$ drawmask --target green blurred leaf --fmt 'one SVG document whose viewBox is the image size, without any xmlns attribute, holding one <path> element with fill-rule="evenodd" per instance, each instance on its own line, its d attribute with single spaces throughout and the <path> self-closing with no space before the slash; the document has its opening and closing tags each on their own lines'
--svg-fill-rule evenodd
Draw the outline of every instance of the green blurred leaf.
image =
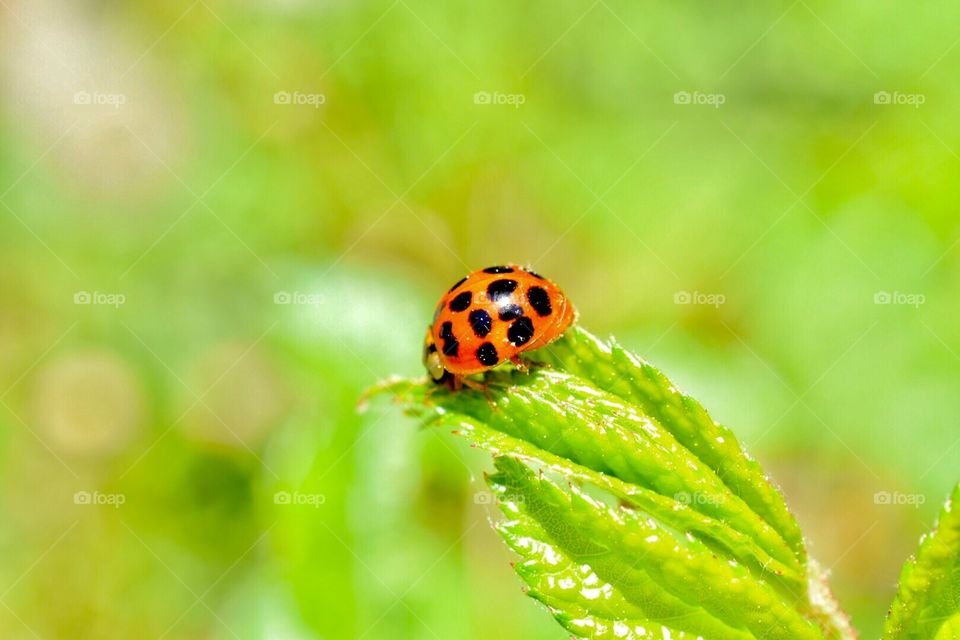
<svg viewBox="0 0 960 640">
<path fill-rule="evenodd" d="M 379 388 L 392 391 L 410 412 L 435 425 L 451 427 L 494 455 L 496 472 L 486 479 L 508 519 L 496 528 L 523 560 L 515 566 L 533 598 L 542 602 L 568 631 L 587 638 L 636 638 L 671 637 L 820 639 L 855 637 L 812 562 L 808 562 L 799 529 L 781 497 L 728 429 L 716 424 L 696 401 L 680 392 L 659 371 L 613 343 L 604 343 L 577 327 L 560 340 L 533 356 L 546 366 L 534 366 L 530 373 L 498 370 L 487 375 L 488 394 L 469 391 L 453 392 L 417 381 L 392 381 Z"/>
<path fill-rule="evenodd" d="M 955 508 L 960 500 L 960 484 L 958 484 L 939 515 L 938 524 L 930 535 L 923 538 L 915 557 L 907 561 L 901 573 L 900 586 L 885 623 L 883 639 L 888 640 L 918 640 L 922 639 L 955 640 L 960 637 L 960 512 Z"/>
</svg>

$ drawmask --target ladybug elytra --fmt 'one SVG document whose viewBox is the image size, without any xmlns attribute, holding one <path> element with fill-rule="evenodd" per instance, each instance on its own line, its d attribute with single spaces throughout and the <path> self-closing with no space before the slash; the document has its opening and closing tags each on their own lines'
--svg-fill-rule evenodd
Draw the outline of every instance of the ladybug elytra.
<svg viewBox="0 0 960 640">
<path fill-rule="evenodd" d="M 441 297 L 425 339 L 423 355 L 424 364 L 433 382 L 449 384 L 454 390 L 464 383 L 463 376 L 486 371 L 508 360 L 523 369 L 519 353 L 545 346 L 560 337 L 576 320 L 577 312 L 566 296 L 554 283 L 531 271 L 515 265 L 493 266 L 473 272 L 456 283 Z"/>
</svg>

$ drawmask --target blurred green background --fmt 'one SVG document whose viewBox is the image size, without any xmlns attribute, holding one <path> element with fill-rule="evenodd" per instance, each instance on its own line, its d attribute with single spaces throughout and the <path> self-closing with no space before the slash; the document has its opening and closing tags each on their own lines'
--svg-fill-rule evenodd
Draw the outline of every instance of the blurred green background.
<svg viewBox="0 0 960 640">
<path fill-rule="evenodd" d="M 783 488 L 809 539 L 812 554 L 832 569 L 834 590 L 867 638 L 876 634 L 903 563 L 960 473 L 960 281 L 959 5 L 807 1 L 771 3 L 483 2 L 250 0 L 142 1 L 1 0 L 0 5 L 0 470 L 0 638 L 80 639 L 561 638 L 566 634 L 521 591 L 509 554 L 486 523 L 495 514 L 480 479 L 490 460 L 448 434 L 424 431 L 383 401 L 359 416 L 354 407 L 361 390 L 388 374 L 419 375 L 422 334 L 439 294 L 468 270 L 506 261 L 528 263 L 560 284 L 579 307 L 584 327 L 617 338 L 660 367 L 735 432 Z"/>
</svg>

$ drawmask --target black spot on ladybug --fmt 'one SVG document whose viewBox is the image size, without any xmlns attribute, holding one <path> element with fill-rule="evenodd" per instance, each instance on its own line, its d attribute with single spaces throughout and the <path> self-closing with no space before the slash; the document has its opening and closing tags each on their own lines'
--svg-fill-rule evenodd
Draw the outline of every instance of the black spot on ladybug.
<svg viewBox="0 0 960 640">
<path fill-rule="evenodd" d="M 510 343 L 514 346 L 520 346 L 526 343 L 533 337 L 534 331 L 534 327 L 532 321 L 527 317 L 521 317 L 512 323 L 507 332 L 507 336 Z"/>
<path fill-rule="evenodd" d="M 456 289 L 467 280 L 467 277 L 465 276 L 453 285 L 448 291 L 448 293 L 453 291 Z"/>
<path fill-rule="evenodd" d="M 495 303 L 502 297 L 510 296 L 516 289 L 518 285 L 517 280 L 507 279 L 500 279 L 490 283 L 487 288 L 487 293 L 490 300 Z"/>
<path fill-rule="evenodd" d="M 494 266 L 483 269 L 484 273 L 497 274 L 511 273 L 515 271 L 512 267 L 506 266 Z"/>
<path fill-rule="evenodd" d="M 452 331 L 452 322 L 447 321 L 441 325 L 440 336 L 444 343 L 441 350 L 445 356 L 458 356 L 459 348 L 459 342 L 453 334 Z"/>
<path fill-rule="evenodd" d="M 501 321 L 511 321 L 524 315 L 522 307 L 516 304 L 507 304 L 500 307 L 498 316 Z"/>
<path fill-rule="evenodd" d="M 441 339 L 449 339 L 454 337 L 452 333 L 452 322 L 446 320 L 441 326 L 440 330 L 439 335 Z"/>
<path fill-rule="evenodd" d="M 456 312 L 461 312 L 466 310 L 471 305 L 472 295 L 470 291 L 466 291 L 459 294 L 451 300 L 448 306 L 451 311 Z"/>
<path fill-rule="evenodd" d="M 485 342 L 476 349 L 476 356 L 480 363 L 488 367 L 496 365 L 499 360 L 499 356 L 495 347 L 491 342 Z"/>
<path fill-rule="evenodd" d="M 528 289 L 527 294 L 527 298 L 530 304 L 540 317 L 544 317 L 552 314 L 552 308 L 548 293 L 541 287 L 534 286 Z"/>
<path fill-rule="evenodd" d="M 487 311 L 481 309 L 477 309 L 470 312 L 469 317 L 469 321 L 472 328 L 477 337 L 483 338 L 489 334 L 492 328 L 492 319 Z"/>
<path fill-rule="evenodd" d="M 437 351 L 436 345 L 434 343 L 430 343 L 425 351 L 429 354 Z"/>
<path fill-rule="evenodd" d="M 459 343 L 455 337 L 444 338 L 444 343 L 442 349 L 443 355 L 454 357 L 458 356 L 459 348 Z"/>
<path fill-rule="evenodd" d="M 529 269 L 524 269 L 525 272 L 541 280 L 545 280 L 545 278 L 537 273 Z"/>
</svg>

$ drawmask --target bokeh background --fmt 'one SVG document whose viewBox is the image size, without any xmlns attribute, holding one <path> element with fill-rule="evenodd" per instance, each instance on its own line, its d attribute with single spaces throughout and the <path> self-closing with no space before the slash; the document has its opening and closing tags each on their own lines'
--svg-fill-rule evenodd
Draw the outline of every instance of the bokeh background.
<svg viewBox="0 0 960 640">
<path fill-rule="evenodd" d="M 875 637 L 903 563 L 960 473 L 960 223 L 959 4 L 805 0 L 769 3 L 485 2 L 250 0 L 148 1 L 0 0 L 0 501 L 0 638 L 72 639 L 565 638 L 540 606 L 523 597 L 508 554 L 486 522 L 495 514 L 480 478 L 490 461 L 449 434 L 420 430 L 385 401 L 355 413 L 361 391 L 387 374 L 419 375 L 421 337 L 438 295 L 468 270 L 507 261 L 528 263 L 561 284 L 579 307 L 584 327 L 614 336 L 659 366 L 736 432 L 785 492 L 817 558 L 833 570 L 833 587 L 866 637 Z"/>
</svg>

